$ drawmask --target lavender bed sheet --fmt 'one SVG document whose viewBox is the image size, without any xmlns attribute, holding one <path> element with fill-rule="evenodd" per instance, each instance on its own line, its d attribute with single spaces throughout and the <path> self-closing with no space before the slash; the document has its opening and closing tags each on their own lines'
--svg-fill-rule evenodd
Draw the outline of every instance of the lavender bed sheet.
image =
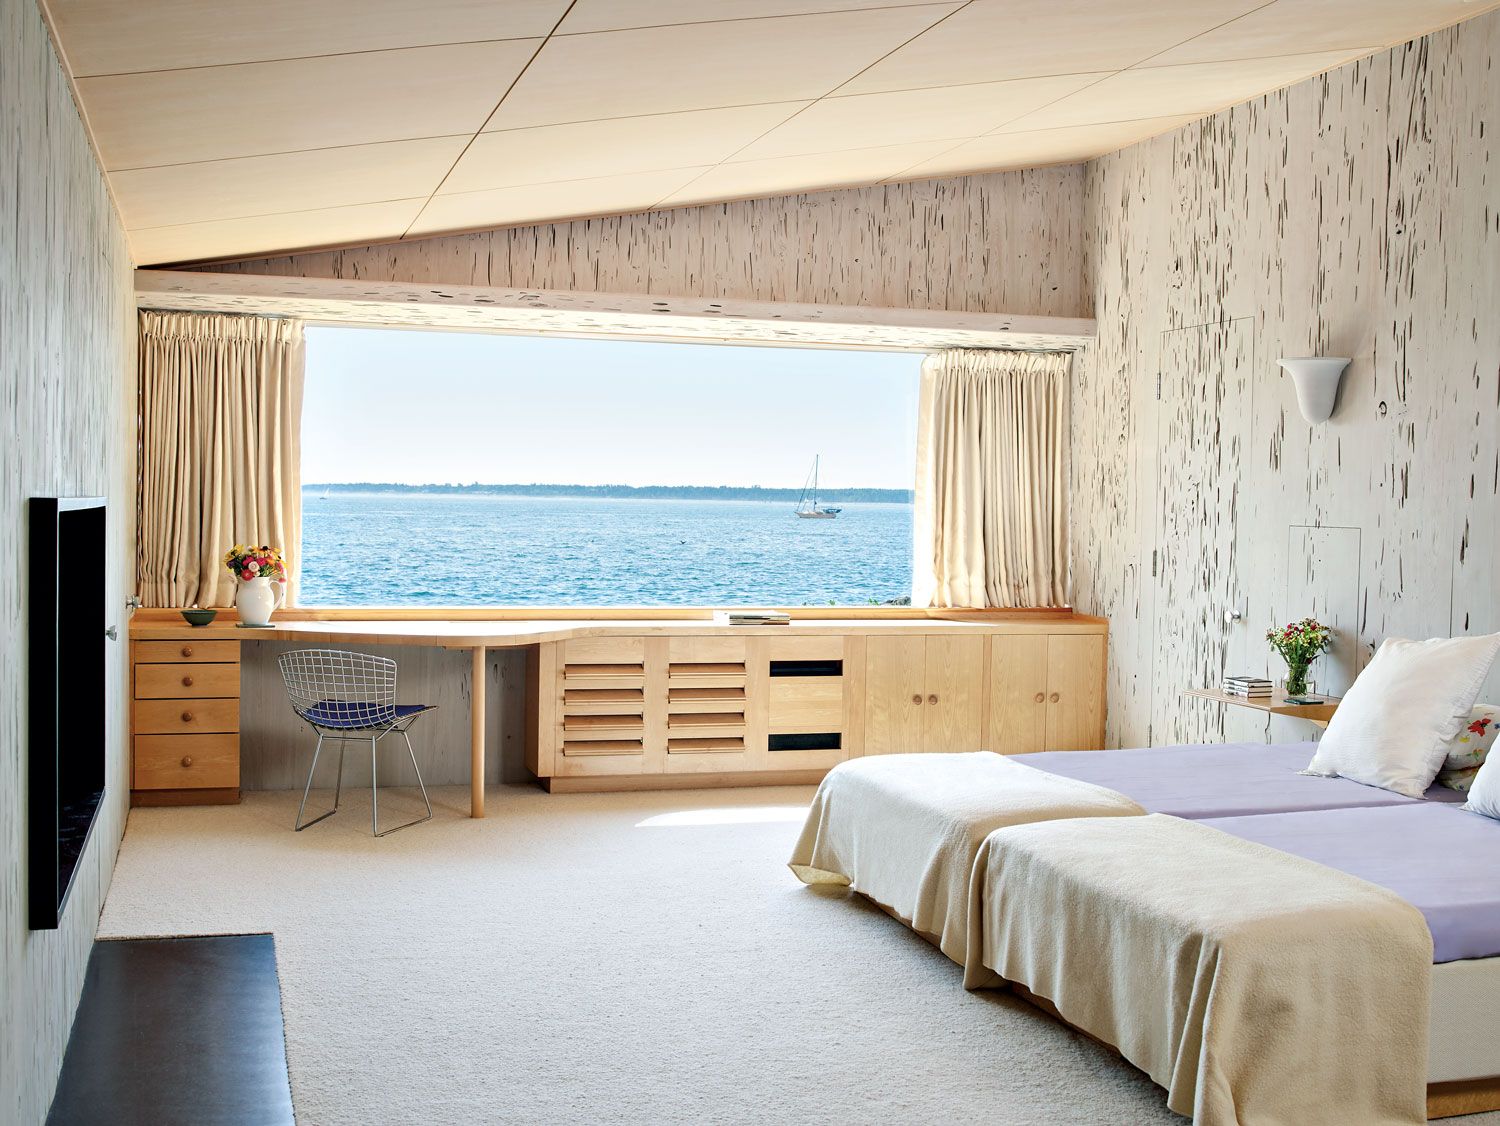
<svg viewBox="0 0 1500 1126">
<path fill-rule="evenodd" d="M 1311 762 L 1315 743 L 1284 744 L 1236 743 L 1100 751 L 1044 752 L 1014 756 L 1016 761 L 1053 773 L 1104 786 L 1129 796 L 1150 811 L 1192 819 L 1364 807 L 1380 807 L 1462 802 L 1466 796 L 1441 786 L 1430 788 L 1425 799 L 1415 799 L 1341 778 L 1312 777 L 1299 774 Z"/>
<path fill-rule="evenodd" d="M 1423 913 L 1433 937 L 1435 963 L 1500 956 L 1500 829 L 1500 822 L 1450 805 L 1415 802 L 1402 806 L 1370 807 L 1253 816 L 1203 819 L 1202 823 L 1348 873 L 1395 892 Z"/>
</svg>

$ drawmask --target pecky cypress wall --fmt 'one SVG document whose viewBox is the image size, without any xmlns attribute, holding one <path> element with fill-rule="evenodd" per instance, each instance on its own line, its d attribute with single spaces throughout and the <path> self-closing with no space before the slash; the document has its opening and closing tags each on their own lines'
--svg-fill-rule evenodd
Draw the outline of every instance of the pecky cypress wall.
<svg viewBox="0 0 1500 1126">
<path fill-rule="evenodd" d="M 1308 736 L 1307 726 L 1181 698 L 1182 688 L 1215 683 L 1223 671 L 1285 673 L 1262 639 L 1267 627 L 1312 614 L 1338 626 L 1338 646 L 1312 669 L 1318 688 L 1341 693 L 1385 636 L 1429 637 L 1500 630 L 1500 117 L 1500 14 L 1489 14 L 1227 111 L 1086 166 L 1087 254 L 1099 334 L 1094 362 L 1081 373 L 1074 404 L 1074 571 L 1077 604 L 1111 619 L 1110 740 L 1121 745 Z M 1332 421 L 1313 427 L 1302 419 L 1278 356 L 1353 356 Z M 1482 699 L 1500 698 L 1500 675 L 1492 675 Z"/>
<path fill-rule="evenodd" d="M 0 398 L 6 421 L 0 443 L 0 812 L 0 1119 L 5 1124 L 41 1123 L 48 1112 L 125 819 L 129 788 L 126 645 L 110 645 L 107 675 L 106 794 L 57 931 L 30 931 L 27 917 L 27 498 L 40 495 L 107 496 L 110 549 L 105 568 L 109 622 L 126 627 L 124 600 L 132 588 L 135 492 L 134 433 L 135 326 L 131 264 L 124 237 L 37 6 L 32 0 L 0 0 L 0 361 Z"/>
<path fill-rule="evenodd" d="M 1075 604 L 1112 620 L 1109 739 L 1115 746 L 1211 739 L 1305 739 L 1306 726 L 1182 699 L 1181 692 L 1232 671 L 1280 672 L 1261 636 L 1269 625 L 1313 613 L 1338 627 L 1338 647 L 1312 671 L 1319 689 L 1342 692 L 1382 638 L 1500 630 L 1500 327 L 1499 84 L 1489 62 L 1500 50 L 1500 14 L 1490 13 L 1082 166 L 976 176 L 472 234 L 231 264 L 220 270 L 342 278 L 692 295 L 1097 317 L 1099 344 L 1077 365 L 1072 448 Z M 1302 421 L 1278 355 L 1351 355 L 1335 417 L 1317 428 Z M 503 696 L 502 714 L 518 705 L 514 687 Z M 261 784 L 292 785 L 271 768 Z M 491 674 L 517 686 L 516 669 Z M 1485 694 L 1500 699 L 1500 673 Z"/>
</svg>

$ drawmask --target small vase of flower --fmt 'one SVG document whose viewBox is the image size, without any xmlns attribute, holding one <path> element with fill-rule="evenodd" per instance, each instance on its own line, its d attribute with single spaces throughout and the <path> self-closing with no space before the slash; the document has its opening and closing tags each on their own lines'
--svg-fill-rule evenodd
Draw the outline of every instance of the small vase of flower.
<svg viewBox="0 0 1500 1126">
<path fill-rule="evenodd" d="M 225 566 L 235 575 L 238 585 L 235 603 L 242 625 L 262 628 L 269 627 L 272 613 L 285 602 L 285 563 L 279 550 L 266 546 L 251 546 L 236 544 L 224 557 Z"/>
<path fill-rule="evenodd" d="M 1299 697 L 1308 693 L 1307 673 L 1312 662 L 1330 647 L 1332 640 L 1332 629 L 1310 617 L 1267 632 L 1266 639 L 1287 664 L 1286 691 L 1288 697 Z"/>
</svg>

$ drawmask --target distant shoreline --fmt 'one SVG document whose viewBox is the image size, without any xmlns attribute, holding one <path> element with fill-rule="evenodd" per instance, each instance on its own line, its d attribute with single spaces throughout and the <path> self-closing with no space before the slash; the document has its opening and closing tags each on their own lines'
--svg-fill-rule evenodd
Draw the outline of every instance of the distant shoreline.
<svg viewBox="0 0 1500 1126">
<path fill-rule="evenodd" d="M 355 483 L 305 483 L 302 487 L 303 494 L 373 494 L 462 495 L 531 498 L 658 499 L 770 501 L 774 502 L 797 501 L 802 494 L 801 489 L 777 489 L 756 487 L 704 486 L 648 486 L 537 484 L 410 484 L 359 482 Z M 820 503 L 913 503 L 912 490 L 869 488 L 819 490 Z"/>
</svg>

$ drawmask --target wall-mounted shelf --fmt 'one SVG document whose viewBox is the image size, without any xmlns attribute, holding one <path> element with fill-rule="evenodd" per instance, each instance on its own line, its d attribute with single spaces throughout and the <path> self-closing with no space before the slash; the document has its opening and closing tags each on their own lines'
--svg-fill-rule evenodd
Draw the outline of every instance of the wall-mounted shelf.
<svg viewBox="0 0 1500 1126">
<path fill-rule="evenodd" d="M 1319 702 L 1312 704 L 1291 704 L 1286 701 L 1284 692 L 1278 688 L 1269 698 L 1247 698 L 1209 689 L 1187 689 L 1184 695 L 1307 721 L 1325 729 L 1341 699 L 1334 697 L 1308 695 Z"/>
</svg>

